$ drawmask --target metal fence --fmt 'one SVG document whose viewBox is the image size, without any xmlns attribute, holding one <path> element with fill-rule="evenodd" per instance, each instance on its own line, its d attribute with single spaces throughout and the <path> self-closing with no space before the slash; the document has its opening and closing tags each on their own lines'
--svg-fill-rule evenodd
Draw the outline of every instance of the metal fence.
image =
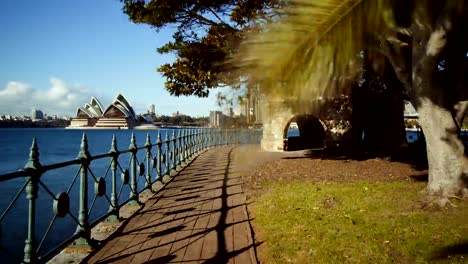
<svg viewBox="0 0 468 264">
<path fill-rule="evenodd" d="M 153 184 L 170 176 L 184 167 L 196 156 L 208 148 L 231 144 L 258 144 L 262 132 L 257 130 L 222 129 L 181 129 L 173 131 L 172 135 L 167 134 L 163 140 L 158 130 L 156 142 L 152 142 L 148 132 L 144 146 L 137 146 L 132 132 L 129 149 L 119 150 L 115 134 L 112 140 L 109 153 L 90 156 L 86 134 L 83 134 L 79 151 L 76 159 L 50 165 L 42 165 L 39 158 L 38 143 L 33 139 L 28 161 L 22 170 L 0 175 L 1 185 L 14 180 L 18 189 L 9 204 L 0 213 L 0 251 L 4 256 L 0 257 L 8 262 L 40 263 L 48 261 L 62 249 L 71 243 L 87 245 L 92 244 L 91 229 L 103 220 L 118 221 L 121 207 L 128 203 L 139 203 L 139 195 L 142 191 L 153 192 Z M 47 180 L 48 173 L 62 168 L 73 168 L 73 172 L 60 175 L 60 181 L 70 183 L 52 187 L 54 180 Z M 95 206 L 98 201 L 109 208 L 101 212 L 96 212 Z M 51 215 L 50 221 L 38 221 L 38 215 Z M 105 170 L 92 169 L 98 163 L 105 163 Z M 24 226 L 9 226 L 24 220 Z M 57 238 L 50 242 L 46 239 L 51 236 Z M 61 224 L 56 224 L 62 219 L 68 219 Z M 23 248 L 19 253 L 18 244 Z M 21 178 L 26 180 L 18 183 Z M 10 215 L 9 221 L 4 220 Z"/>
</svg>

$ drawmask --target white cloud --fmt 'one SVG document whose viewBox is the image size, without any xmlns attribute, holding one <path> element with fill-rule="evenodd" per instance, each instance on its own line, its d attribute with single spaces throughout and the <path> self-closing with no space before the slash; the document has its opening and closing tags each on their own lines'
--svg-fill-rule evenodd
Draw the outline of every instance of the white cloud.
<svg viewBox="0 0 468 264">
<path fill-rule="evenodd" d="M 51 115 L 74 115 L 76 111 L 77 107 L 83 106 L 94 94 L 83 86 L 77 85 L 69 84 L 58 78 L 51 78 L 49 87 L 46 89 L 40 89 L 32 87 L 30 84 L 12 81 L 8 83 L 4 89 L 0 88 L 0 115 L 4 115 L 8 114 L 13 115 L 30 115 L 32 109 L 40 109 L 45 113 Z"/>
</svg>

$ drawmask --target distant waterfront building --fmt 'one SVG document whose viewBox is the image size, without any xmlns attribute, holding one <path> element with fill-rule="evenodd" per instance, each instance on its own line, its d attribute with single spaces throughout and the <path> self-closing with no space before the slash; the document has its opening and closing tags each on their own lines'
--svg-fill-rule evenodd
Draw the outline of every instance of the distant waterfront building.
<svg viewBox="0 0 468 264">
<path fill-rule="evenodd" d="M 227 107 L 229 108 L 225 108 L 223 111 L 223 114 L 226 116 L 233 117 L 234 114 L 233 109 L 232 107 Z"/>
<path fill-rule="evenodd" d="M 94 127 L 100 117 L 102 117 L 103 112 L 103 108 L 101 104 L 97 98 L 93 97 L 92 97 L 90 101 L 90 103 L 85 104 L 85 106 L 77 108 L 76 117 L 71 119 L 71 122 L 70 127 Z"/>
<path fill-rule="evenodd" d="M 90 103 L 86 103 L 84 107 L 79 107 L 77 110 L 77 115 L 76 113 L 77 118 L 98 118 L 102 116 L 103 114 L 103 108 L 100 102 L 94 97 L 92 97 Z"/>
<path fill-rule="evenodd" d="M 240 113 L 240 115 L 247 117 L 249 113 L 248 100 L 248 98 L 246 97 L 242 97 L 239 103 Z"/>
<path fill-rule="evenodd" d="M 264 122 L 266 114 L 266 103 L 267 103 L 265 94 L 261 93 L 260 86 L 257 84 L 252 87 L 248 89 L 248 92 L 246 96 L 242 98 L 240 102 L 239 101 L 240 107 L 240 114 L 246 117 L 247 123 L 252 124 L 261 124 Z"/>
<path fill-rule="evenodd" d="M 147 122 L 149 123 L 153 122 L 153 120 L 154 114 L 148 114 L 150 113 L 142 115 L 143 119 Z"/>
<path fill-rule="evenodd" d="M 223 117 L 225 117 L 221 111 L 210 111 L 210 127 L 218 127 L 222 126 L 225 118 Z"/>
<path fill-rule="evenodd" d="M 85 127 L 104 128 L 109 128 L 126 129 L 133 128 L 136 124 L 136 115 L 132 107 L 128 101 L 122 94 L 118 94 L 107 108 L 103 110 L 102 106 L 98 100 L 94 97 L 92 97 L 90 103 L 77 109 L 76 117 L 71 120 L 70 128 L 81 128 Z"/>
<path fill-rule="evenodd" d="M 243 111 L 243 107 L 241 103 L 239 103 L 233 111 L 234 116 L 241 116 Z"/>
<path fill-rule="evenodd" d="M 153 115 L 155 114 L 155 106 L 154 104 L 150 104 L 147 111 L 148 114 Z"/>
<path fill-rule="evenodd" d="M 32 109 L 31 115 L 31 119 L 34 120 L 42 120 L 44 117 L 44 113 L 40 110 L 38 110 L 34 109 L 33 111 Z"/>
<path fill-rule="evenodd" d="M 264 118 L 266 113 L 265 109 L 266 105 L 266 96 L 260 92 L 260 87 L 257 85 L 253 90 L 250 95 L 249 98 L 249 107 L 250 105 L 248 120 L 249 123 L 262 124 L 265 118 Z"/>
</svg>

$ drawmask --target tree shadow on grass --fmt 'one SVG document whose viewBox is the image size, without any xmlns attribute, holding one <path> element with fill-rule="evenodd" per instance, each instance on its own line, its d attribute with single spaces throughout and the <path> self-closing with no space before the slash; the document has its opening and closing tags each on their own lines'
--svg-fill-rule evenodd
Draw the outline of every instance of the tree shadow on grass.
<svg viewBox="0 0 468 264">
<path fill-rule="evenodd" d="M 428 175 L 426 172 L 425 174 L 421 174 L 411 175 L 408 177 L 410 178 L 414 181 L 419 182 L 428 182 Z"/>
<path fill-rule="evenodd" d="M 284 159 L 312 159 L 335 160 L 340 160 L 345 161 L 347 160 L 362 161 L 379 158 L 392 162 L 397 162 L 409 164 L 415 169 L 419 171 L 423 171 L 428 169 L 427 157 L 426 152 L 425 145 L 420 142 L 416 142 L 407 145 L 407 146 L 398 147 L 391 151 L 369 151 L 361 148 L 350 146 L 329 147 L 322 149 L 311 149 L 299 151 L 295 153 L 290 151 L 288 156 L 282 158 Z"/>
<path fill-rule="evenodd" d="M 464 240 L 459 243 L 444 247 L 439 250 L 436 251 L 432 254 L 431 261 L 440 260 L 456 257 L 467 257 L 468 255 L 468 240 Z"/>
</svg>

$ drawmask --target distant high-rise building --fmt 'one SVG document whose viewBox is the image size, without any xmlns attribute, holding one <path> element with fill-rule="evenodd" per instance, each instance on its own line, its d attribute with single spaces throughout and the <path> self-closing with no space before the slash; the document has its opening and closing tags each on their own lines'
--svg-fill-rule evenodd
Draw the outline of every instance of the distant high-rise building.
<svg viewBox="0 0 468 264">
<path fill-rule="evenodd" d="M 265 118 L 266 112 L 266 98 L 265 94 L 261 93 L 259 84 L 254 84 L 249 90 L 246 98 L 242 99 L 244 108 L 242 112 L 243 112 L 247 118 L 247 123 L 254 124 L 262 124 Z"/>
<path fill-rule="evenodd" d="M 234 114 L 233 109 L 232 107 L 228 107 L 230 108 L 226 108 L 223 110 L 223 114 L 230 117 L 233 117 Z"/>
<path fill-rule="evenodd" d="M 155 106 L 154 104 L 150 104 L 147 111 L 148 111 L 148 114 L 153 115 L 155 114 Z"/>
<path fill-rule="evenodd" d="M 244 97 L 240 100 L 239 104 L 240 110 L 240 115 L 247 117 L 249 113 L 248 97 Z"/>
<path fill-rule="evenodd" d="M 219 127 L 223 125 L 224 120 L 224 116 L 222 112 L 220 111 L 210 111 L 210 127 Z"/>
<path fill-rule="evenodd" d="M 42 120 L 44 117 L 44 113 L 40 110 L 38 110 L 34 109 L 33 111 L 32 109 L 31 115 L 31 119 L 34 120 Z"/>
</svg>

